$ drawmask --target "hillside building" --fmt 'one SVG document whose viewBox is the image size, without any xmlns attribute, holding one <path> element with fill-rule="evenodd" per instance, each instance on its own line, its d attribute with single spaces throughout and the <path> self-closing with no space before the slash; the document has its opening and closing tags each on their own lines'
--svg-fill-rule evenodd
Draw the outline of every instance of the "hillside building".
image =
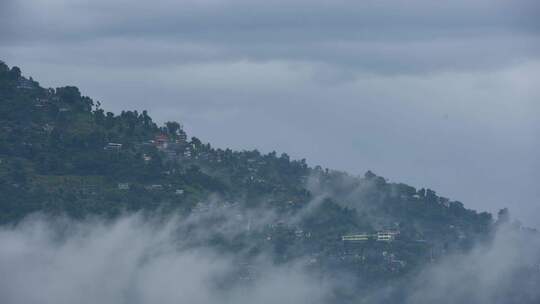
<svg viewBox="0 0 540 304">
<path fill-rule="evenodd" d="M 17 84 L 17 88 L 20 89 L 30 90 L 35 88 L 34 82 L 28 79 L 21 77 L 18 82 Z"/>
<path fill-rule="evenodd" d="M 110 142 L 104 148 L 104 150 L 118 151 L 122 149 L 122 144 L 118 143 L 114 143 Z"/>
<path fill-rule="evenodd" d="M 342 241 L 347 242 L 359 242 L 371 240 L 382 241 L 391 242 L 389 241 L 394 241 L 396 237 L 399 233 L 399 231 L 393 231 L 387 230 L 389 231 L 379 231 L 373 234 L 363 233 L 358 234 L 346 235 L 342 236 Z"/>
<path fill-rule="evenodd" d="M 376 240 L 379 241 L 385 241 L 387 242 L 394 241 L 399 232 L 395 231 L 380 231 L 376 233 Z"/>
<path fill-rule="evenodd" d="M 342 236 L 342 241 L 348 242 L 367 241 L 370 239 L 371 235 L 366 233 L 362 233 L 360 234 L 348 235 Z"/>
<path fill-rule="evenodd" d="M 130 188 L 130 187 L 129 183 L 118 183 L 118 189 L 121 190 L 129 190 Z"/>
</svg>

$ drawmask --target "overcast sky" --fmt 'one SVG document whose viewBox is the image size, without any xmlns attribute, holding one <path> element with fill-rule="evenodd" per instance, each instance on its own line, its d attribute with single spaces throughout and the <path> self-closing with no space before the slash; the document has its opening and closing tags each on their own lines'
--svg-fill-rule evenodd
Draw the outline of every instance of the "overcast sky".
<svg viewBox="0 0 540 304">
<path fill-rule="evenodd" d="M 116 112 L 125 109 L 148 110 L 157 121 L 176 120 L 182 122 L 189 133 L 220 147 L 286 152 L 295 158 L 306 158 L 310 164 L 362 174 L 369 169 L 391 180 L 434 189 L 440 194 L 463 202 L 470 208 L 493 211 L 506 206 L 528 225 L 540 227 L 540 88 L 540 2 L 536 0 L 443 0 L 285 1 L 165 0 L 143 1 L 121 0 L 0 0 L 0 60 L 21 67 L 24 75 L 34 77 L 44 86 L 77 85 L 84 94 L 102 102 L 104 108 Z"/>
</svg>

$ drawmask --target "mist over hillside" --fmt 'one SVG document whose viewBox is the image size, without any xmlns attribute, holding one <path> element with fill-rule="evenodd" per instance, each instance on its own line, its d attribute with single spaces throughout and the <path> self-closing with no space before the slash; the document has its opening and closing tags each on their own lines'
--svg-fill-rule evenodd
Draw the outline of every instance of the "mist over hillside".
<svg viewBox="0 0 540 304">
<path fill-rule="evenodd" d="M 246 252 L 226 253 L 205 242 L 213 237 L 216 228 L 222 231 L 223 225 L 228 226 L 225 237 L 235 238 L 241 229 L 229 229 L 239 224 L 234 221 L 209 228 L 198 218 L 185 219 L 174 216 L 159 219 L 133 214 L 110 221 L 95 219 L 75 222 L 64 218 L 50 219 L 34 216 L 14 227 L 0 229 L 0 271 L 14 275 L 0 278 L 1 299 L 3 303 L 196 303 L 384 303 L 509 303 L 515 300 L 521 303 L 536 303 L 540 295 L 538 291 L 538 256 L 540 249 L 539 239 L 521 235 L 508 227 L 501 227 L 491 243 L 477 246 L 467 253 L 447 256 L 425 266 L 417 273 L 401 281 L 392 280 L 376 286 L 364 282 L 370 278 L 344 271 L 330 273 L 314 267 L 310 257 L 303 257 L 277 264 L 272 260 L 270 251 L 263 250 L 255 256 Z"/>
<path fill-rule="evenodd" d="M 127 110 L 117 114 L 105 111 L 101 104 L 81 94 L 77 87 L 42 88 L 34 79 L 24 77 L 20 69 L 0 62 L 0 273 L 11 274 L 0 279 L 0 303 L 173 303 L 277 303 L 459 303 L 538 303 L 540 295 L 536 287 L 540 282 L 540 244 L 538 231 L 523 226 L 506 208 L 496 214 L 468 209 L 462 202 L 438 195 L 435 190 L 390 181 L 370 171 L 360 176 L 307 164 L 305 159 L 295 160 L 285 153 L 261 153 L 256 150 L 237 151 L 213 146 L 187 134 L 181 123 L 172 121 L 158 126 L 146 111 Z"/>
</svg>

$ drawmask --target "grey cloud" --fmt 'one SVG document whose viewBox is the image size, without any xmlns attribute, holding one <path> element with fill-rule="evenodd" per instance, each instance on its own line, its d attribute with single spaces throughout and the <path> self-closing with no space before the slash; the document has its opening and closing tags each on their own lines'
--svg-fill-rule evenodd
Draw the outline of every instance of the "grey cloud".
<svg viewBox="0 0 540 304">
<path fill-rule="evenodd" d="M 538 38 L 538 23 L 534 17 L 538 4 L 533 1 L 457 1 L 434 4 L 430 1 L 399 1 L 388 3 L 373 1 L 352 3 L 343 1 L 299 1 L 289 2 L 217 1 L 163 1 L 151 4 L 144 2 L 136 4 L 124 1 L 94 1 L 90 3 L 57 0 L 49 3 L 27 2 L 17 5 L 7 22 L 12 30 L 3 34 L 3 40 L 8 46 L 41 45 L 56 45 L 58 49 L 66 48 L 79 53 L 78 59 L 90 58 L 92 64 L 96 64 L 102 58 L 106 58 L 104 64 L 129 64 L 136 61 L 143 65 L 250 60 L 257 61 L 277 60 L 318 62 L 350 69 L 370 71 L 377 73 L 405 73 L 452 69 L 483 69 L 511 64 L 517 59 L 536 58 L 540 44 Z"/>
<path fill-rule="evenodd" d="M 478 246 L 466 255 L 451 256 L 436 264 L 427 268 L 418 277 L 415 283 L 417 290 L 408 301 L 412 303 L 431 303 L 435 302 L 448 303 L 468 302 L 473 303 L 508 303 L 509 299 L 518 302 L 536 302 L 540 296 L 539 291 L 534 287 L 537 282 L 530 280 L 527 272 L 540 272 L 540 243 L 537 234 L 520 234 L 508 227 L 501 227 L 492 243 Z"/>
<path fill-rule="evenodd" d="M 201 303 L 328 303 L 336 289 L 346 290 L 358 284 L 353 277 L 339 276 L 324 276 L 304 270 L 301 260 L 281 265 L 272 264 L 263 254 L 253 262 L 257 269 L 257 275 L 249 282 L 231 280 L 231 275 L 242 260 L 207 245 L 204 239 L 221 230 L 218 224 L 211 232 L 198 216 L 215 216 L 219 214 L 227 217 L 225 226 L 239 226 L 235 217 L 229 217 L 228 210 L 211 208 L 207 214 L 194 215 L 195 219 L 172 217 L 167 219 L 135 215 L 129 215 L 113 221 L 94 219 L 76 222 L 60 218 L 43 218 L 34 215 L 18 225 L 0 228 L 0 272 L 11 275 L 0 277 L 0 301 L 7 304 L 24 303 Z M 475 303 L 505 303 L 516 296 L 533 301 L 539 297 L 538 290 L 526 285 L 535 283 L 518 275 L 540 272 L 540 245 L 537 233 L 525 233 L 503 226 L 495 236 L 494 241 L 478 245 L 469 252 L 447 257 L 428 266 L 403 282 L 398 281 L 379 288 L 365 289 L 358 297 L 370 303 L 384 303 L 401 294 L 405 303 L 454 303 L 468 301 Z M 234 229 L 225 232 L 231 238 L 239 232 Z M 201 242 L 186 242 L 195 238 Z M 195 236 L 187 236 L 193 232 Z"/>
</svg>

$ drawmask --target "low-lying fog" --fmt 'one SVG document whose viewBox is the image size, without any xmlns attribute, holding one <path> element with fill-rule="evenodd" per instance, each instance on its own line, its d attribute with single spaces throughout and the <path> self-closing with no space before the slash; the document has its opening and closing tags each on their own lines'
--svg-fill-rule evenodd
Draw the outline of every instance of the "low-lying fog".
<svg viewBox="0 0 540 304">
<path fill-rule="evenodd" d="M 33 215 L 17 225 L 0 228 L 0 302 L 8 304 L 23 303 L 191 303 L 332 303 L 336 298 L 335 290 L 354 286 L 355 280 L 346 274 L 329 277 L 306 269 L 304 260 L 300 259 L 277 265 L 263 252 L 251 262 L 258 275 L 246 280 L 240 279 L 236 271 L 241 262 L 238 255 L 221 252 L 205 242 L 216 230 L 225 231 L 230 238 L 240 231 L 231 220 L 214 227 L 196 219 L 172 216 L 167 219 L 131 214 L 115 220 L 90 219 L 79 221 Z M 428 266 L 417 274 L 411 282 L 384 286 L 358 294 L 357 304 L 360 299 L 369 303 L 385 302 L 399 294 L 405 303 L 507 303 L 511 299 L 540 299 L 538 286 L 527 286 L 535 283 L 527 280 L 527 275 L 539 270 L 540 244 L 537 237 L 526 240 L 527 234 L 516 235 L 515 230 L 500 228 L 492 244 L 479 246 L 466 255 L 448 257 Z"/>
</svg>

